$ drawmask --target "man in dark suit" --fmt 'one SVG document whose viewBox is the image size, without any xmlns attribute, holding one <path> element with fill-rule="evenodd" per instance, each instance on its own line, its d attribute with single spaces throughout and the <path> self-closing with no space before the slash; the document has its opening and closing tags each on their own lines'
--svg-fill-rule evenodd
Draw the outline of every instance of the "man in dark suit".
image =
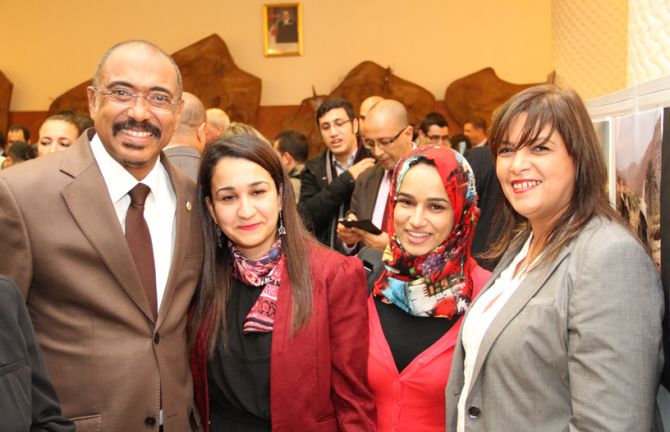
<svg viewBox="0 0 670 432">
<path fill-rule="evenodd" d="M 486 124 L 482 118 L 476 118 L 464 123 L 464 133 L 472 143 L 473 147 L 465 151 L 464 155 L 470 164 L 474 172 L 478 197 L 478 206 L 481 211 L 472 244 L 472 254 L 480 265 L 488 270 L 493 270 L 498 261 L 476 257 L 487 250 L 490 245 L 498 236 L 500 229 L 494 218 L 497 207 L 503 198 L 499 181 L 496 175 L 494 160 L 487 143 Z"/>
<path fill-rule="evenodd" d="M 277 24 L 276 43 L 298 43 L 298 30 L 296 21 L 292 18 L 291 13 L 288 9 L 283 9 L 281 18 Z"/>
<path fill-rule="evenodd" d="M 356 178 L 365 170 L 374 165 L 374 160 L 363 146 L 359 145 L 357 136 L 358 126 L 351 103 L 344 99 L 328 99 L 320 105 L 317 111 L 316 121 L 327 149 L 307 162 L 301 174 L 301 188 L 299 202 L 299 208 L 307 226 L 323 244 L 340 251 L 344 250 L 336 235 L 337 220 L 347 213 Z"/>
<path fill-rule="evenodd" d="M 377 163 L 374 167 L 367 170 L 356 180 L 348 217 L 359 220 L 370 219 L 375 226 L 383 231 L 381 234 L 373 234 L 358 228 L 348 228 L 339 223 L 337 229 L 338 236 L 347 247 L 347 252 L 352 254 L 360 245 L 384 250 L 389 241 L 386 224 L 393 222 L 386 219 L 387 200 L 390 189 L 390 178 L 393 170 L 399 160 L 414 148 L 412 140 L 413 129 L 409 122 L 407 111 L 403 104 L 395 100 L 387 99 L 377 103 L 368 111 L 365 122 L 365 129 L 364 146 L 371 152 Z"/>
<path fill-rule="evenodd" d="M 4 276 L 0 276 L 0 420 L 1 428 L 5 431 L 23 431 L 34 430 L 60 432 L 74 431 L 74 424 L 62 416 L 59 401 L 47 372 L 40 347 L 36 340 L 28 312 L 19 291 L 13 282 Z"/>
<path fill-rule="evenodd" d="M 14 278 L 27 303 L 40 344 L 65 415 L 74 420 L 77 431 L 181 431 L 198 429 L 198 419 L 194 411 L 186 332 L 187 311 L 199 277 L 202 260 L 202 240 L 194 181 L 172 166 L 162 154 L 180 119 L 182 85 L 180 73 L 172 58 L 156 45 L 142 41 L 126 41 L 107 50 L 97 67 L 92 86 L 87 89 L 90 113 L 96 128 L 87 130 L 69 149 L 21 164 L 0 174 L 0 224 L 5 227 L 0 255 L 0 272 Z"/>
</svg>

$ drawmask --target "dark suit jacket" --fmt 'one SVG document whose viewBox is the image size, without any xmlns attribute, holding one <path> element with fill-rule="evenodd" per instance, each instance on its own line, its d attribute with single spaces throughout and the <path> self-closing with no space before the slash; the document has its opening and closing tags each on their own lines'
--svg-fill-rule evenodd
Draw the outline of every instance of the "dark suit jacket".
<svg viewBox="0 0 670 432">
<path fill-rule="evenodd" d="M 483 146 L 467 149 L 464 155 L 472 168 L 474 173 L 476 184 L 477 193 L 479 198 L 478 205 L 481 211 L 479 221 L 476 228 L 472 246 L 472 254 L 480 265 L 488 270 L 492 270 L 497 263 L 497 260 L 484 260 L 476 257 L 487 250 L 487 245 L 499 235 L 500 228 L 495 222 L 495 216 L 496 210 L 500 202 L 504 199 L 499 181 L 496 175 L 494 161 L 488 146 Z"/>
<path fill-rule="evenodd" d="M 47 372 L 39 345 L 36 340 L 28 312 L 17 288 L 10 279 L 0 275 L 0 429 L 7 432 L 34 431 L 44 431 L 65 432 L 74 431 L 74 424 L 62 416 L 59 401 Z"/>
<path fill-rule="evenodd" d="M 385 171 L 381 165 L 377 164 L 363 172 L 358 178 L 355 183 L 354 191 L 352 195 L 350 211 L 355 214 L 359 220 L 368 219 L 372 219 L 375 205 L 378 193 Z"/>
<path fill-rule="evenodd" d="M 296 432 L 374 431 L 376 417 L 374 401 L 367 383 L 368 332 L 365 278 L 360 262 L 355 257 L 344 257 L 321 246 L 311 246 L 309 256 L 309 264 L 312 268 L 312 316 L 307 326 L 291 337 L 291 288 L 289 278 L 283 278 L 280 284 L 271 347 L 270 397 L 272 428 L 274 432 Z M 191 361 L 198 407 L 207 430 L 209 414 L 205 348 L 208 340 L 200 338 L 192 352 Z"/>
<path fill-rule="evenodd" d="M 332 180 L 331 184 L 327 184 L 326 168 L 328 149 L 307 162 L 301 174 L 301 186 L 299 202 L 299 209 L 306 225 L 315 235 L 321 243 L 335 249 L 339 244 L 336 237 L 336 228 L 339 215 L 340 207 L 344 206 L 344 215 L 349 208 L 351 196 L 354 189 L 354 179 L 347 170 Z M 371 155 L 364 147 L 359 147 L 354 163 Z"/>
<path fill-rule="evenodd" d="M 169 159 L 170 163 L 180 169 L 190 177 L 196 184 L 198 175 L 201 157 L 199 153 L 193 148 L 183 145 L 179 145 L 177 146 L 171 147 L 164 149 L 164 154 Z"/>
<path fill-rule="evenodd" d="M 30 161 L 0 172 L 0 226 L 4 227 L 0 252 L 0 271 L 15 280 L 27 302 L 49 371 L 62 404 L 63 414 L 75 420 L 77 431 L 124 431 L 157 430 L 161 396 L 166 432 L 191 430 L 189 417 L 193 407 L 192 383 L 189 371 L 186 332 L 187 311 L 198 281 L 202 259 L 202 237 L 194 183 L 162 158 L 176 196 L 175 237 L 172 264 L 158 317 L 154 320 L 131 254 L 104 181 L 90 148 L 89 138 L 92 128 L 67 150 Z"/>
</svg>

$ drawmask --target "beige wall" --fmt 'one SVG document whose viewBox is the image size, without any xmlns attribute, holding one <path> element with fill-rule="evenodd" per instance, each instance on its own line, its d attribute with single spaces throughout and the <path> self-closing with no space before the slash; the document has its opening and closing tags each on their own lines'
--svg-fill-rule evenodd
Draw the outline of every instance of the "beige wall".
<svg viewBox="0 0 670 432">
<path fill-rule="evenodd" d="M 628 62 L 628 87 L 670 74 L 670 5 L 667 0 L 631 0 L 629 13 Z"/>
<path fill-rule="evenodd" d="M 441 100 L 447 85 L 453 80 L 488 66 L 493 66 L 501 78 L 518 83 L 543 81 L 552 69 L 551 36 L 551 0 L 469 0 L 419 0 L 412 2 L 397 0 L 303 0 L 305 54 L 300 57 L 268 58 L 263 56 L 261 6 L 264 2 L 256 0 L 131 0 L 104 1 L 72 0 L 57 2 L 42 0 L 0 0 L 0 68 L 14 84 L 11 111 L 45 110 L 56 96 L 90 77 L 97 61 L 104 50 L 116 42 L 130 38 L 144 38 L 154 41 L 171 53 L 212 33 L 218 33 L 226 42 L 239 66 L 261 78 L 263 82 L 262 105 L 293 105 L 311 94 L 313 84 L 319 93 L 329 93 L 353 67 L 363 60 L 372 60 L 384 66 L 390 65 L 398 75 L 425 87 Z"/>
<path fill-rule="evenodd" d="M 586 100 L 626 88 L 627 73 L 628 19 L 628 0 L 553 0 L 552 9 L 553 31 L 552 35 L 553 57 L 557 83 L 572 87 Z"/>
</svg>

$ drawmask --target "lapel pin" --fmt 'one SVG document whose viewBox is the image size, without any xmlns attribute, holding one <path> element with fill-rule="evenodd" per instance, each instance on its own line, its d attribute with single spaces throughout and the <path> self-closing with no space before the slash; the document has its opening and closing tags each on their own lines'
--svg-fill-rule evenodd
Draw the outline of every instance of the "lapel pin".
<svg viewBox="0 0 670 432">
<path fill-rule="evenodd" d="M 190 201 L 186 201 L 186 206 L 187 212 L 190 212 L 192 209 L 192 205 Z"/>
</svg>

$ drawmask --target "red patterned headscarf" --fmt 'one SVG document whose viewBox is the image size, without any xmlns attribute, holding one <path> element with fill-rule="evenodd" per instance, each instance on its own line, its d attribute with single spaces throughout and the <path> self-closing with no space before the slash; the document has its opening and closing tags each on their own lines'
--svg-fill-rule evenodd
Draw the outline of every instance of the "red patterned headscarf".
<svg viewBox="0 0 670 432">
<path fill-rule="evenodd" d="M 463 156 L 450 148 L 438 146 L 421 146 L 399 161 L 394 171 L 389 199 L 391 221 L 395 208 L 395 200 L 405 175 L 413 166 L 422 161 L 426 161 L 436 168 L 442 180 L 454 213 L 454 226 L 444 242 L 426 255 L 415 257 L 407 253 L 396 237 L 394 224 L 389 224 L 390 243 L 383 256 L 384 270 L 373 289 L 373 295 L 381 297 L 384 302 L 393 304 L 411 315 L 455 319 L 466 311 L 472 299 L 473 285 L 471 273 L 476 264 L 470 253 L 471 245 L 479 214 L 474 176 L 471 168 Z"/>
</svg>

